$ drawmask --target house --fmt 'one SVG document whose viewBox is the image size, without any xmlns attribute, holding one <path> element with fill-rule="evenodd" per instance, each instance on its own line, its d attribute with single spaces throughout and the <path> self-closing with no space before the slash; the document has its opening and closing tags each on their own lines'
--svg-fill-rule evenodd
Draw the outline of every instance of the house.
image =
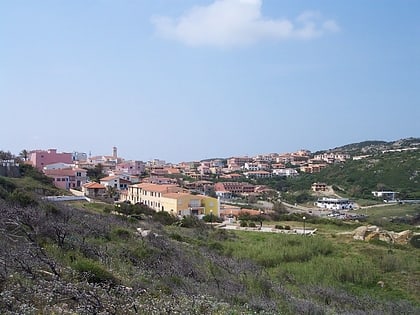
<svg viewBox="0 0 420 315">
<path fill-rule="evenodd" d="M 47 165 L 56 163 L 60 163 L 73 164 L 73 158 L 72 153 L 58 153 L 56 149 L 50 149 L 48 150 L 38 150 L 30 151 L 29 154 L 28 160 L 30 164 L 39 170 L 42 170 Z"/>
<path fill-rule="evenodd" d="M 315 201 L 315 206 L 326 209 L 335 210 L 350 210 L 354 208 L 354 202 L 348 199 L 342 198 L 328 198 L 324 197 L 320 199 L 318 199 L 316 203 Z"/>
<path fill-rule="evenodd" d="M 104 185 L 106 187 L 112 187 L 116 189 L 117 190 L 124 190 L 128 189 L 128 186 L 132 184 L 132 182 L 119 176 L 115 175 L 111 176 L 108 176 L 100 179 L 100 184 Z"/>
<path fill-rule="evenodd" d="M 128 201 L 131 203 L 140 203 L 148 206 L 156 211 L 165 211 L 175 215 L 201 215 L 213 213 L 213 214 L 218 216 L 218 200 L 215 198 L 199 195 L 194 195 L 184 192 L 181 187 L 174 185 L 164 185 L 141 183 L 142 184 L 130 185 L 126 194 L 120 196 L 125 199 L 121 201 Z"/>
<path fill-rule="evenodd" d="M 167 193 L 162 195 L 161 201 L 160 205 L 161 207 L 160 211 L 166 211 L 172 214 L 183 215 L 207 215 L 211 214 L 217 216 L 219 215 L 219 208 L 218 199 L 210 197 L 201 195 L 194 195 L 187 193 L 179 192 L 174 193 Z"/>
<path fill-rule="evenodd" d="M 268 178 L 272 176 L 272 173 L 271 173 L 267 171 L 250 171 L 243 174 L 246 176 L 244 177 L 249 178 Z"/>
<path fill-rule="evenodd" d="M 20 177 L 19 164 L 13 159 L 0 159 L 0 176 L 15 177 Z"/>
<path fill-rule="evenodd" d="M 229 218 L 237 218 L 242 215 L 246 215 L 246 214 L 254 216 L 261 215 L 261 210 L 249 209 L 241 208 L 236 206 L 226 205 L 221 205 L 220 210 L 220 217 L 224 218 L 225 220 Z"/>
<path fill-rule="evenodd" d="M 67 189 L 65 190 L 76 188 L 81 188 L 87 181 L 87 171 L 83 169 L 77 168 L 65 168 L 61 169 L 45 169 L 44 172 L 45 175 L 53 179 L 53 184 L 57 187 L 63 189 Z"/>
<path fill-rule="evenodd" d="M 106 192 L 106 187 L 103 185 L 99 183 L 94 182 L 90 182 L 85 184 L 82 186 L 82 191 L 86 197 L 98 197 L 103 196 Z"/>
<path fill-rule="evenodd" d="M 311 187 L 312 191 L 317 192 L 323 192 L 327 191 L 327 184 L 318 182 L 314 182 L 316 183 L 313 183 Z"/>
<path fill-rule="evenodd" d="M 399 192 L 391 191 L 372 191 L 372 193 L 375 197 L 382 198 L 387 201 L 394 201 L 396 196 L 398 193 Z"/>
<path fill-rule="evenodd" d="M 317 173 L 321 171 L 321 169 L 325 168 L 326 166 L 326 164 L 309 164 L 307 165 L 301 166 L 300 169 L 302 172 L 309 173 Z"/>
<path fill-rule="evenodd" d="M 181 192 L 182 188 L 177 185 L 173 184 L 166 184 L 158 185 L 160 184 L 138 183 L 140 184 L 129 185 L 127 195 L 123 195 L 125 199 L 120 201 L 128 201 L 133 204 L 138 203 L 142 203 L 154 209 L 156 208 L 160 208 L 160 199 L 163 193 L 177 192 Z"/>
<path fill-rule="evenodd" d="M 60 162 L 56 163 L 49 164 L 43 167 L 44 172 L 45 170 L 60 169 L 65 169 L 74 167 L 74 164 L 71 164 Z"/>
<path fill-rule="evenodd" d="M 328 163 L 343 162 L 351 158 L 349 154 L 342 153 L 336 152 L 331 152 L 327 153 L 319 154 L 314 156 L 314 160 L 320 161 L 324 161 Z"/>
<path fill-rule="evenodd" d="M 145 163 L 141 161 L 138 161 L 133 160 L 129 161 L 124 161 L 116 165 L 116 171 L 127 174 L 131 175 L 136 176 L 143 174 L 145 171 Z"/>
<path fill-rule="evenodd" d="M 162 185 L 163 184 L 177 184 L 177 180 L 173 178 L 157 176 L 150 176 L 152 177 L 147 177 L 142 180 L 143 183 L 156 184 Z"/>
<path fill-rule="evenodd" d="M 297 169 L 289 168 L 279 168 L 277 169 L 273 169 L 272 172 L 273 176 L 277 176 L 294 177 L 299 175 L 299 173 L 295 170 Z"/>
<path fill-rule="evenodd" d="M 229 192 L 232 194 L 245 194 L 254 193 L 255 191 L 255 186 L 246 182 L 219 182 L 214 185 L 214 189 L 216 193 L 217 196 L 223 197 L 222 193 L 225 192 Z"/>
</svg>

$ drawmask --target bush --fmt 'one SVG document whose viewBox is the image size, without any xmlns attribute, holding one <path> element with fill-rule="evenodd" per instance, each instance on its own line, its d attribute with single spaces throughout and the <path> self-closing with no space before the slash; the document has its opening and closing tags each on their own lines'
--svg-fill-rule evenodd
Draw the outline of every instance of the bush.
<svg viewBox="0 0 420 315">
<path fill-rule="evenodd" d="M 204 227 L 204 225 L 203 221 L 202 221 L 195 216 L 187 215 L 189 216 L 184 216 L 181 221 L 180 224 L 181 227 L 191 228 L 198 227 Z"/>
<path fill-rule="evenodd" d="M 90 259 L 84 258 L 78 258 L 72 267 L 77 271 L 83 276 L 85 277 L 88 282 L 96 283 L 113 282 L 117 282 L 115 277 L 98 262 Z"/>
<path fill-rule="evenodd" d="M 410 240 L 410 244 L 414 247 L 420 249 L 420 235 L 414 235 Z"/>
<path fill-rule="evenodd" d="M 256 227 L 256 224 L 254 222 L 250 222 L 248 226 L 254 228 Z"/>
<path fill-rule="evenodd" d="M 275 225 L 275 229 L 283 229 L 285 228 L 281 225 Z"/>
<path fill-rule="evenodd" d="M 179 220 L 176 217 L 172 215 L 167 212 L 161 211 L 158 212 L 155 212 L 152 216 L 153 220 L 158 222 L 164 225 L 171 225 Z"/>
<path fill-rule="evenodd" d="M 9 199 L 11 201 L 18 204 L 23 207 L 31 206 L 35 206 L 38 205 L 38 201 L 36 199 L 33 194 L 20 190 L 16 190 L 10 194 Z"/>
<path fill-rule="evenodd" d="M 245 221 L 240 221 L 240 227 L 248 227 L 248 223 Z"/>
<path fill-rule="evenodd" d="M 127 229 L 118 227 L 120 228 L 116 228 L 112 231 L 112 235 L 113 235 L 119 239 L 128 240 L 131 236 L 131 231 Z"/>
</svg>

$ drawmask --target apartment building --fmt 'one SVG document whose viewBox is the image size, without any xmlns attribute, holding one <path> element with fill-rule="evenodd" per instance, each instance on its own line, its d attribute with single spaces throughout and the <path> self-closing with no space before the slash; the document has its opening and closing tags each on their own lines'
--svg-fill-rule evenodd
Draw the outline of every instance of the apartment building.
<svg viewBox="0 0 420 315">
<path fill-rule="evenodd" d="M 223 198 L 228 198 L 228 196 L 232 196 L 232 194 L 238 194 L 236 195 L 254 193 L 255 191 L 255 186 L 251 184 L 244 182 L 220 182 L 215 184 L 214 188 L 217 195 L 222 197 Z"/>
<path fill-rule="evenodd" d="M 59 163 L 73 164 L 73 158 L 72 153 L 60 153 L 55 149 L 50 149 L 48 150 L 38 150 L 30 151 L 29 154 L 28 160 L 30 164 L 39 170 L 42 171 L 44 167 L 50 164 Z"/>
<path fill-rule="evenodd" d="M 128 201 L 131 203 L 141 203 L 157 211 L 165 211 L 175 215 L 202 215 L 211 213 L 216 216 L 218 215 L 218 200 L 215 198 L 199 195 L 194 195 L 184 192 L 181 187 L 174 185 L 164 185 L 141 183 L 142 184 L 130 185 L 128 188 L 127 194 L 122 194 L 123 201 Z"/>
</svg>

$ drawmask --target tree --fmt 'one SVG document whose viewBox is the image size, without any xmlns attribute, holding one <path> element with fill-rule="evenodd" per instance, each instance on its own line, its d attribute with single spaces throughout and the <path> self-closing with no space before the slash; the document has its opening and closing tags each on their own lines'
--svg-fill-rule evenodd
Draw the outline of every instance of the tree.
<svg viewBox="0 0 420 315">
<path fill-rule="evenodd" d="M 0 150 L 0 160 L 10 160 L 14 159 L 14 155 L 9 151 L 4 151 Z"/>
<path fill-rule="evenodd" d="M 96 165 L 94 166 L 96 167 L 87 169 L 87 175 L 90 179 L 94 181 L 98 181 L 98 183 L 101 178 L 105 177 L 105 175 L 103 172 L 103 165 L 100 163 Z"/>
<path fill-rule="evenodd" d="M 25 149 L 24 149 L 19 153 L 19 157 L 24 161 L 27 161 L 28 160 L 29 152 Z"/>
</svg>

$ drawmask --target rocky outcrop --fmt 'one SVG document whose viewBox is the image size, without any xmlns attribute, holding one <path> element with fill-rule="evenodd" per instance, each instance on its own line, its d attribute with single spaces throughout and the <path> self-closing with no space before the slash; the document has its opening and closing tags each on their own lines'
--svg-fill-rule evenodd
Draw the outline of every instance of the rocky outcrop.
<svg viewBox="0 0 420 315">
<path fill-rule="evenodd" d="M 357 240 L 361 240 L 368 241 L 376 239 L 389 243 L 398 244 L 407 244 L 413 235 L 412 231 L 408 230 L 397 233 L 392 231 L 381 230 L 378 226 L 360 226 L 353 231 L 353 239 Z"/>
</svg>

